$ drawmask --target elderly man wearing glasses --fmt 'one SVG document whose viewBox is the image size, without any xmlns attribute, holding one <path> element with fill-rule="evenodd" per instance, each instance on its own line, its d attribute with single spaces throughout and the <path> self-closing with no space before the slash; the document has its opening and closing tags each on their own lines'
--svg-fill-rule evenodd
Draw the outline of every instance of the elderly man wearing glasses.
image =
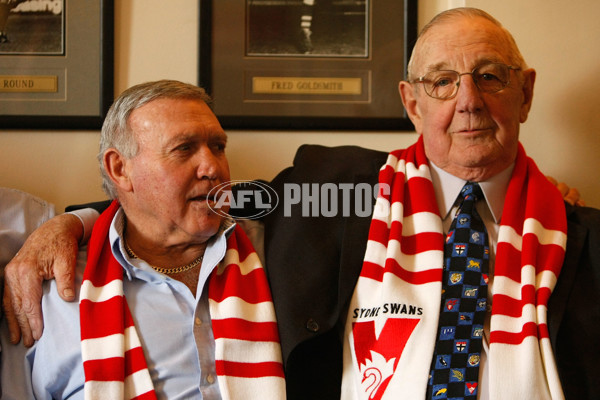
<svg viewBox="0 0 600 400">
<path fill-rule="evenodd" d="M 283 195 L 285 184 L 368 183 L 382 188 L 370 217 L 352 216 L 302 217 L 301 208 L 289 210 L 279 208 L 265 218 L 265 258 L 279 327 L 289 399 L 431 399 L 454 398 L 505 399 L 590 399 L 598 392 L 600 349 L 596 342 L 600 308 L 597 294 L 600 290 L 600 211 L 591 208 L 566 206 L 558 190 L 544 177 L 519 143 L 519 125 L 527 120 L 531 105 L 536 72 L 526 65 L 510 33 L 496 20 L 482 10 L 463 8 L 442 12 L 424 28 L 415 46 L 406 81 L 398 85 L 404 106 L 420 137 L 413 146 L 387 154 L 353 147 L 327 148 L 319 146 L 302 146 L 291 167 L 279 174 L 270 184 Z M 18 270 L 16 263 L 10 272 L 13 282 Z"/>
<path fill-rule="evenodd" d="M 326 398 L 361 399 L 433 399 L 452 398 L 507 399 L 593 399 L 599 375 L 600 346 L 593 342 L 600 313 L 600 302 L 595 294 L 600 290 L 600 211 L 591 208 L 566 206 L 557 189 L 546 180 L 519 142 L 520 124 L 525 122 L 531 108 L 536 71 L 527 66 L 511 34 L 490 15 L 478 9 L 464 8 L 443 11 L 422 30 L 410 60 L 407 80 L 398 84 L 404 106 L 420 137 L 414 146 L 386 154 L 353 148 L 302 147 L 294 161 L 294 167 L 282 172 L 271 184 L 279 190 L 288 183 L 366 182 L 383 187 L 370 218 L 296 218 L 292 223 L 278 210 L 266 217 L 266 257 L 278 316 L 291 315 L 314 333 L 291 344 L 281 335 L 289 391 L 302 390 L 292 379 L 304 366 L 306 381 L 319 382 L 323 393 L 338 393 Z M 274 270 L 296 284 L 294 293 L 281 291 Z"/>
</svg>

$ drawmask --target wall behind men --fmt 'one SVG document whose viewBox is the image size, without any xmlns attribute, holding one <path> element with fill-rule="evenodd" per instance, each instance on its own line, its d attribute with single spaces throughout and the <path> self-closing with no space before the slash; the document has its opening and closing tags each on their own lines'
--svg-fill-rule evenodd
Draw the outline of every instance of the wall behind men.
<svg viewBox="0 0 600 400">
<path fill-rule="evenodd" d="M 595 76 L 600 69 L 600 26 L 597 22 L 600 6 L 598 0 L 580 0 L 573 2 L 554 0 L 420 0 L 419 5 L 419 26 L 423 26 L 435 14 L 445 9 L 466 5 L 482 8 L 496 17 L 513 33 L 528 63 L 538 71 L 533 107 L 529 119 L 521 131 L 521 138 L 530 156 L 534 158 L 543 171 L 580 189 L 589 206 L 600 207 L 600 186 L 597 182 L 600 165 L 600 112 L 600 81 Z M 167 78 L 197 83 L 197 30 L 198 0 L 115 0 L 115 94 L 132 85 L 146 81 Z M 38 131 L 4 130 L 0 126 L 0 185 L 25 190 L 55 203 L 58 211 L 69 204 L 103 199 L 96 159 L 99 135 L 97 131 Z M 417 138 L 415 132 L 263 131 L 229 131 L 228 155 L 233 179 L 273 178 L 277 172 L 291 164 L 296 148 L 303 143 L 334 145 L 353 144 L 386 151 L 411 145 Z"/>
</svg>

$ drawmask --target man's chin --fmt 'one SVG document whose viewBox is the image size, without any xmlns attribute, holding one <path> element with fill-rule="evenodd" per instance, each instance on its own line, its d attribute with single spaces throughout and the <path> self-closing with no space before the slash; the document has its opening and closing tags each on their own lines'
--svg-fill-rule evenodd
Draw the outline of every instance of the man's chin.
<svg viewBox="0 0 600 400">
<path fill-rule="evenodd" d="M 224 218 L 218 215 L 212 214 L 212 215 L 199 218 L 194 220 L 193 224 L 190 228 L 190 232 L 193 232 L 192 236 L 201 237 L 207 239 L 212 237 L 218 233 Z"/>
</svg>

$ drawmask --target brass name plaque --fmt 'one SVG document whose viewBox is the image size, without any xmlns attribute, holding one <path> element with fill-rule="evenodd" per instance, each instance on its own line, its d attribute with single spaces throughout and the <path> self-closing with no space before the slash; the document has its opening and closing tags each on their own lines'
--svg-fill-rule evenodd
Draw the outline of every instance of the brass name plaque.
<svg viewBox="0 0 600 400">
<path fill-rule="evenodd" d="M 44 92 L 58 92 L 58 76 L 42 76 L 34 75 L 30 76 L 26 75 L 0 75 L 0 92 L 21 93 Z"/>
<path fill-rule="evenodd" d="M 252 92 L 256 94 L 310 94 L 351 95 L 360 95 L 362 92 L 362 78 L 351 78 L 299 77 L 252 77 Z"/>
</svg>

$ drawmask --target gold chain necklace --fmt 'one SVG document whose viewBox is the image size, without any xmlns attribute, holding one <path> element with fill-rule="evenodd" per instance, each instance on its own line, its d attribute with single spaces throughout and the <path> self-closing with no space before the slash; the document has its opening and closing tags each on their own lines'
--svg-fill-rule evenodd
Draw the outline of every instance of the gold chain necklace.
<svg viewBox="0 0 600 400">
<path fill-rule="evenodd" d="M 203 254 L 197 258 L 189 264 L 181 266 L 174 268 L 167 268 L 159 267 L 152 265 L 148 263 L 155 271 L 168 275 L 180 273 L 185 272 L 192 269 L 200 264 L 203 258 Z M 125 243 L 125 248 L 127 253 L 130 258 L 140 259 L 133 251 L 128 245 L 129 244 Z"/>
</svg>

